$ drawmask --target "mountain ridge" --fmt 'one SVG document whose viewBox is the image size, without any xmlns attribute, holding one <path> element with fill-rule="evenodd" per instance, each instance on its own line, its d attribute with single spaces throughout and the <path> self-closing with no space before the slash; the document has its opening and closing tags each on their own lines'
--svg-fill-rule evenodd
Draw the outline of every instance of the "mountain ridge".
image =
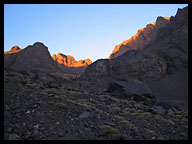
<svg viewBox="0 0 192 144">
<path fill-rule="evenodd" d="M 92 62 L 90 59 L 78 60 L 79 61 L 75 60 L 75 58 L 73 56 L 69 55 L 65 55 L 61 53 L 56 54 L 58 55 L 54 54 L 53 53 L 52 59 L 53 57 L 53 60 L 58 62 L 60 65 L 64 65 L 68 67 L 76 67 L 87 66 L 91 64 Z"/>
<path fill-rule="evenodd" d="M 57 57 L 56 55 L 51 56 L 48 50 L 48 49 L 43 43 L 39 42 L 36 42 L 32 45 L 28 45 L 26 48 L 22 49 L 18 47 L 20 46 L 13 46 L 9 51 L 5 52 L 4 53 L 4 68 L 12 69 L 18 71 L 33 70 L 37 71 L 58 72 L 77 73 L 83 73 L 88 65 L 89 65 L 93 62 L 89 59 L 87 59 L 76 61 L 73 56 L 67 55 L 67 56 L 63 54 L 59 53 L 58 53 Z"/>
<path fill-rule="evenodd" d="M 138 30 L 136 34 L 127 40 L 125 40 L 120 44 L 116 45 L 113 50 L 109 57 L 109 59 L 111 59 L 121 55 L 128 50 L 138 49 L 142 49 L 143 47 L 151 42 L 156 38 L 156 34 L 158 30 L 159 29 L 168 23 L 169 23 L 170 19 L 170 17 L 163 17 L 159 16 L 153 24 L 147 24 L 146 27 L 144 27 Z"/>
</svg>

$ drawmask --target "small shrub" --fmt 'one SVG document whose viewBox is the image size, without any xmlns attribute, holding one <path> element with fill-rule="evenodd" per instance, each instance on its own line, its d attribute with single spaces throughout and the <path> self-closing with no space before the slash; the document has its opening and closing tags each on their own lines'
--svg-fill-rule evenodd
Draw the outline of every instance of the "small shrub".
<svg viewBox="0 0 192 144">
<path fill-rule="evenodd" d="M 147 134 L 148 133 L 154 136 L 158 136 L 158 134 L 153 130 L 147 130 Z"/>
<path fill-rule="evenodd" d="M 50 105 L 55 105 L 55 103 L 51 101 L 48 101 L 47 104 Z"/>
<path fill-rule="evenodd" d="M 114 117 L 119 120 L 121 121 L 125 120 L 122 116 L 116 115 Z"/>
<path fill-rule="evenodd" d="M 144 113 L 141 113 L 135 116 L 138 118 L 147 118 L 145 117 L 150 118 L 152 117 L 151 113 L 147 112 L 142 112 Z"/>
<path fill-rule="evenodd" d="M 133 124 L 127 120 L 121 120 L 123 121 L 119 121 L 125 124 L 131 128 L 136 128 L 135 124 Z"/>
<path fill-rule="evenodd" d="M 56 103 L 55 106 L 62 109 L 66 109 L 67 107 L 67 105 L 63 103 Z"/>
<path fill-rule="evenodd" d="M 158 120 L 162 121 L 166 123 L 175 124 L 172 120 L 163 118 L 163 117 L 159 115 L 155 115 L 155 118 Z"/>
<path fill-rule="evenodd" d="M 119 130 L 108 125 L 104 125 L 101 127 L 109 131 L 110 134 L 117 134 L 121 132 Z"/>
</svg>

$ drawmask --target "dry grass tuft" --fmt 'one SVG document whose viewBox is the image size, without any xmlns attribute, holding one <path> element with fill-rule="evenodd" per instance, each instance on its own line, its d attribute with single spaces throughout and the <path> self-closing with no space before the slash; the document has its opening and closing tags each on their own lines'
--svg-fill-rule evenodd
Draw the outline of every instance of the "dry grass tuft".
<svg viewBox="0 0 192 144">
<path fill-rule="evenodd" d="M 114 118 L 120 120 L 121 121 L 125 120 L 122 116 L 116 115 L 115 114 Z"/>
<path fill-rule="evenodd" d="M 101 126 L 101 127 L 109 131 L 109 134 L 117 134 L 121 132 L 119 130 L 108 125 L 105 125 Z"/>
<path fill-rule="evenodd" d="M 158 134 L 153 130 L 147 130 L 147 133 L 153 135 L 154 136 L 158 136 Z"/>
</svg>

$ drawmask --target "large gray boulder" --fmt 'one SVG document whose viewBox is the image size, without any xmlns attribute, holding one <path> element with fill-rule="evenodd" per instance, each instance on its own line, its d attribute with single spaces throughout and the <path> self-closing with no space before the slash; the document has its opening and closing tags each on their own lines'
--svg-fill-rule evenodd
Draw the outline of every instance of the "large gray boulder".
<svg viewBox="0 0 192 144">
<path fill-rule="evenodd" d="M 128 79 L 125 81 L 119 81 L 121 80 L 114 81 L 111 83 L 110 84 L 108 90 L 106 91 L 110 93 L 114 96 L 118 98 L 129 99 L 127 100 L 141 101 L 145 101 L 147 99 L 151 99 L 153 104 L 155 101 L 155 97 L 153 96 L 151 91 L 145 83 L 141 81 L 134 79 Z"/>
</svg>

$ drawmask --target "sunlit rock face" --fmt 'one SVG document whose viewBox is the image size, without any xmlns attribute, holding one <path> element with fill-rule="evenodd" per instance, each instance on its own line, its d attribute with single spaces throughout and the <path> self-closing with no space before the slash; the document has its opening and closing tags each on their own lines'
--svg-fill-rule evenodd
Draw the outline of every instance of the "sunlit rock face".
<svg viewBox="0 0 192 144">
<path fill-rule="evenodd" d="M 61 65 L 63 65 L 69 67 L 84 67 L 89 65 L 92 64 L 92 61 L 89 59 L 82 60 L 76 61 L 75 58 L 69 55 L 65 55 L 61 53 L 58 53 L 56 56 L 55 53 L 52 57 L 52 59 Z"/>
<path fill-rule="evenodd" d="M 15 70 L 21 71 L 26 70 L 46 70 L 50 71 L 53 70 L 57 70 L 58 67 L 51 57 L 47 47 L 42 43 L 38 42 L 37 42 L 32 45 L 27 46 L 27 47 L 22 50 L 17 47 L 13 47 L 9 52 L 12 52 L 10 53 L 4 53 L 4 66 L 5 68 L 9 68 Z M 18 52 L 19 51 L 21 52 Z"/>
<path fill-rule="evenodd" d="M 20 46 L 14 46 L 9 50 L 11 51 L 5 52 L 3 53 L 5 54 L 9 54 L 16 53 L 21 51 L 23 50 L 18 47 Z"/>
<path fill-rule="evenodd" d="M 135 50 L 133 49 L 139 50 L 137 49 L 142 49 L 148 44 L 154 41 L 156 38 L 157 33 L 158 29 L 162 28 L 163 27 L 167 24 L 169 23 L 170 19 L 169 17 L 158 17 L 156 21 L 152 24 L 145 25 L 147 26 L 143 28 L 138 30 L 136 34 L 129 39 L 124 41 L 120 44 L 115 46 L 114 49 L 110 55 L 109 58 L 110 59 L 117 57 L 121 55 L 125 52 L 129 50 Z"/>
</svg>

